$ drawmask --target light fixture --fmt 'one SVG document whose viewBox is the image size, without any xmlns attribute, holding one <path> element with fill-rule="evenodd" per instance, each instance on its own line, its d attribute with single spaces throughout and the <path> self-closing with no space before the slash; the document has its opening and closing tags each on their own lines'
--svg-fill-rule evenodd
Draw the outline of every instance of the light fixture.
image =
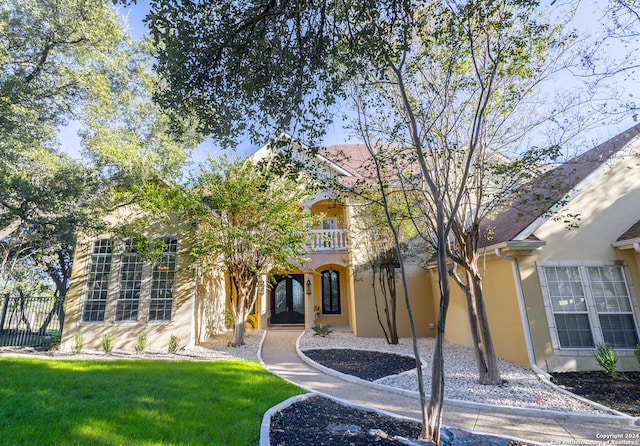
<svg viewBox="0 0 640 446">
<path fill-rule="evenodd" d="M 307 279 L 306 284 L 306 293 L 307 295 L 311 295 L 312 291 L 312 284 L 310 279 Z"/>
<path fill-rule="evenodd" d="M 265 283 L 264 279 L 260 278 L 259 289 L 259 294 L 260 296 L 264 295 L 265 289 Z"/>
</svg>

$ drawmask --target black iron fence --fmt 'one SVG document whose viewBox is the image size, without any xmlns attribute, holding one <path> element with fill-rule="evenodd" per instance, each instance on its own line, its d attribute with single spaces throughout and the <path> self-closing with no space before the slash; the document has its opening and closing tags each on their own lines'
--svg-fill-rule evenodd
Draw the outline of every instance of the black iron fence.
<svg viewBox="0 0 640 446">
<path fill-rule="evenodd" d="M 30 297 L 24 296 L 12 297 L 8 295 L 0 296 L 0 347 L 5 346 L 46 348 L 54 347 L 59 342 L 64 318 L 64 312 L 63 308 L 64 298 L 56 297 Z"/>
</svg>

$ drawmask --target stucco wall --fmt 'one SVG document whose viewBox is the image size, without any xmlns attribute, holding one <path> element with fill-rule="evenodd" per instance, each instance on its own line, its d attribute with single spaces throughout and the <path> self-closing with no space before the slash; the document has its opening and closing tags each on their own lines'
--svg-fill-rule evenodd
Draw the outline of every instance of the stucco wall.
<svg viewBox="0 0 640 446">
<path fill-rule="evenodd" d="M 428 272 L 417 265 L 406 264 L 408 288 L 412 310 L 415 319 L 417 335 L 421 337 L 430 337 L 435 335 L 435 330 L 428 326 L 435 323 L 435 316 L 433 302 L 428 277 Z M 354 282 L 355 299 L 354 300 L 355 318 L 354 332 L 357 336 L 370 337 L 383 337 L 384 334 L 377 320 L 375 305 L 372 287 L 371 274 L 369 270 L 362 270 L 357 273 L 357 278 Z M 398 333 L 400 337 L 410 337 L 411 333 L 409 320 L 402 285 L 399 273 L 396 281 L 397 299 L 397 321 Z M 375 284 L 379 295 L 381 297 L 379 284 Z M 381 312 L 381 317 L 384 322 L 384 313 Z"/>
<path fill-rule="evenodd" d="M 578 229 L 568 229 L 564 219 L 550 219 L 536 229 L 535 235 L 548 243 L 538 254 L 535 265 L 531 261 L 521 265 L 521 269 L 532 332 L 532 338 L 538 365 L 549 370 L 598 370 L 599 366 L 593 357 L 591 349 L 553 351 L 547 315 L 544 310 L 540 279 L 535 266 L 550 265 L 554 262 L 597 265 L 606 262 L 623 261 L 635 314 L 636 322 L 640 321 L 639 306 L 640 275 L 635 254 L 626 253 L 613 247 L 612 243 L 640 218 L 640 169 L 639 160 L 635 155 L 626 158 L 584 190 L 561 211 L 559 215 L 579 214 Z M 638 364 L 630 350 L 619 350 L 619 370 L 638 370 Z"/>
<path fill-rule="evenodd" d="M 481 263 L 481 270 L 484 276 L 483 285 L 485 302 L 492 339 L 497 356 L 528 367 L 529 363 L 524 332 L 522 325 L 511 265 L 508 261 L 492 256 Z M 451 280 L 451 295 L 446 322 L 445 339 L 449 342 L 473 348 L 473 339 L 471 334 L 467 303 L 464 293 L 458 285 Z M 437 273 L 434 268 L 432 275 L 433 286 L 437 290 Z M 439 306 L 439 294 L 435 300 Z"/>
<path fill-rule="evenodd" d="M 113 348 L 133 350 L 141 333 L 147 333 L 147 349 L 167 350 L 171 335 L 179 337 L 179 347 L 189 344 L 191 331 L 194 271 L 191 267 L 193 260 L 189 253 L 190 242 L 186 228 L 174 229 L 180 223 L 174 220 L 169 226 L 159 222 L 148 227 L 147 234 L 154 237 L 175 236 L 178 242 L 176 281 L 174 285 L 174 300 L 171 322 L 147 321 L 151 270 L 151 262 L 144 262 L 144 269 L 138 322 L 115 322 L 115 311 L 119 282 L 119 242 L 109 234 L 104 234 L 99 237 L 110 238 L 115 241 L 104 322 L 85 322 L 81 321 L 83 301 L 86 290 L 87 266 L 94 237 L 82 235 L 78 238 L 67 303 L 64 329 L 61 342 L 61 349 L 69 350 L 74 346 L 76 334 L 82 334 L 84 349 L 101 349 L 103 336 L 110 333 L 113 337 Z M 132 209 L 124 209 L 109 218 L 115 220 L 120 220 L 136 215 Z"/>
</svg>

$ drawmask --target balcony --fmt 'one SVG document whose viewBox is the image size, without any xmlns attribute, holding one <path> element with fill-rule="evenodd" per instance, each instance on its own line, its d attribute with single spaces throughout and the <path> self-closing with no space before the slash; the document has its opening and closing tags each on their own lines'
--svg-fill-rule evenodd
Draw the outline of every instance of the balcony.
<svg viewBox="0 0 640 446">
<path fill-rule="evenodd" d="M 311 230 L 312 235 L 309 245 L 309 249 L 311 252 L 326 251 L 344 251 L 348 249 L 348 231 L 345 229 L 318 229 L 316 230 Z"/>
</svg>

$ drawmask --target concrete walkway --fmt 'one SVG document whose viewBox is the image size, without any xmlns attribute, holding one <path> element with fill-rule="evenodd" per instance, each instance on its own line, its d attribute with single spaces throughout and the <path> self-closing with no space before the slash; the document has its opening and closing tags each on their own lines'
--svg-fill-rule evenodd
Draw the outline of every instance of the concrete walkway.
<svg viewBox="0 0 640 446">
<path fill-rule="evenodd" d="M 580 415 L 532 409 L 521 410 L 512 408 L 502 409 L 487 408 L 481 405 L 445 402 L 444 425 L 469 430 L 557 445 L 599 444 L 640 445 L 640 439 L 634 436 L 640 434 L 640 426 L 633 425 L 633 418 L 625 419 L 618 417 Z M 268 330 L 261 352 L 262 361 L 267 369 L 307 390 L 326 394 L 351 403 L 379 409 L 419 420 L 421 417 L 419 399 L 373 388 L 367 385 L 349 382 L 322 372 L 310 366 L 301 360 L 296 351 L 296 341 L 300 334 L 301 330 L 273 329 Z"/>
</svg>

